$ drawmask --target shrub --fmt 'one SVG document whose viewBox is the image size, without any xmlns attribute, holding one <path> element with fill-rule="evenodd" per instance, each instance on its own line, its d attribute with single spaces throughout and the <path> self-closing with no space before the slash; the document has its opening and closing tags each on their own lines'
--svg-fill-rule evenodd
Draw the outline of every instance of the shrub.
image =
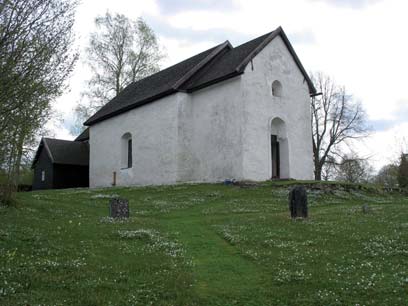
<svg viewBox="0 0 408 306">
<path fill-rule="evenodd" d="M 401 154 L 400 164 L 398 168 L 398 181 L 399 187 L 404 188 L 408 188 L 408 154 Z"/>
<path fill-rule="evenodd" d="M 0 185 L 0 205 L 7 206 L 15 206 L 16 202 L 15 195 L 15 186 L 14 186 L 11 184 L 4 184 Z"/>
</svg>

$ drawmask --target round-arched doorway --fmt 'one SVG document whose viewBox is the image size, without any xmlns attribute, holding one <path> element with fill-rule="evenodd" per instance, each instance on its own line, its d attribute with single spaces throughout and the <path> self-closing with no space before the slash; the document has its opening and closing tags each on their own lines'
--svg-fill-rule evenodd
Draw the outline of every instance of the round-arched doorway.
<svg viewBox="0 0 408 306">
<path fill-rule="evenodd" d="M 271 122 L 270 127 L 270 133 L 271 155 L 271 178 L 273 179 L 290 178 L 289 163 L 289 148 L 287 132 L 286 125 L 284 121 L 279 117 L 275 117 Z"/>
</svg>

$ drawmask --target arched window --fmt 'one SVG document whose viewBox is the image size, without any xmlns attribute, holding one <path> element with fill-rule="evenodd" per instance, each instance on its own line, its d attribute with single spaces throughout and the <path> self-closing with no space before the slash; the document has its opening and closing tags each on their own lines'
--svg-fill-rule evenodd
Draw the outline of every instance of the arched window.
<svg viewBox="0 0 408 306">
<path fill-rule="evenodd" d="M 272 95 L 276 97 L 281 97 L 282 95 L 282 87 L 281 83 L 277 80 L 275 80 L 272 84 Z"/>
<path fill-rule="evenodd" d="M 132 137 L 130 133 L 125 133 L 122 137 L 121 142 L 122 140 L 122 148 L 121 156 L 122 154 L 121 167 L 122 169 L 131 168 L 132 166 Z"/>
</svg>

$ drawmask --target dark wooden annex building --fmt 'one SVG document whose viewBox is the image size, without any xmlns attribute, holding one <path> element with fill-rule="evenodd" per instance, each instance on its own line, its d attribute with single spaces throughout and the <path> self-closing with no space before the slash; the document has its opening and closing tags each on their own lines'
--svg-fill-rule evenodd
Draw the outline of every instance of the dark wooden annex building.
<svg viewBox="0 0 408 306">
<path fill-rule="evenodd" d="M 47 138 L 42 138 L 34 159 L 32 166 L 34 171 L 32 190 L 45 189 L 55 189 L 81 187 L 89 187 L 89 133 L 88 128 L 73 141 Z"/>
</svg>

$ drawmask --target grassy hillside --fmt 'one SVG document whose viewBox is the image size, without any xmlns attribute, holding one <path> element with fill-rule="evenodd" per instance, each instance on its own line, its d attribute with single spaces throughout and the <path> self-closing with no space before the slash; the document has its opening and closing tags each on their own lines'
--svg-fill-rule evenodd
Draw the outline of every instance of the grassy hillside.
<svg viewBox="0 0 408 306">
<path fill-rule="evenodd" d="M 328 191 L 316 190 L 309 192 L 309 221 L 291 221 L 288 215 L 287 193 L 289 186 L 265 183 L 258 186 L 246 188 L 218 185 L 187 185 L 141 188 L 118 188 L 94 190 L 83 189 L 19 193 L 19 208 L 0 208 L 0 305 L 224 305 L 408 305 L 408 198 L 400 195 L 382 195 L 356 190 L 348 191 L 336 188 Z M 131 217 L 128 221 L 120 222 L 107 218 L 109 197 L 119 195 L 130 199 Z M 362 204 L 368 204 L 369 213 L 362 213 Z"/>
</svg>

